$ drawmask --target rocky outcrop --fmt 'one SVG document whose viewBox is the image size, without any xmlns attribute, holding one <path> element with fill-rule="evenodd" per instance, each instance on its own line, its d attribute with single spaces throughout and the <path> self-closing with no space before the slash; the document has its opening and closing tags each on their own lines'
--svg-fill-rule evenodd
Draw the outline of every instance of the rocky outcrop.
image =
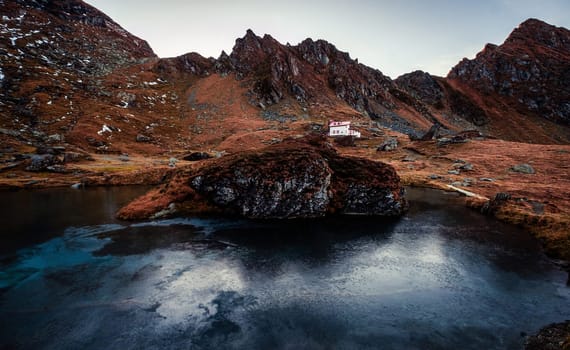
<svg viewBox="0 0 570 350">
<path fill-rule="evenodd" d="M 175 203 L 178 208 L 199 208 L 203 211 L 214 211 L 240 215 L 249 218 L 299 218 L 320 217 L 330 214 L 349 214 L 394 216 L 402 214 L 407 208 L 404 192 L 394 168 L 386 164 L 358 158 L 342 157 L 323 139 L 313 137 L 306 139 L 290 139 L 259 152 L 253 152 L 222 158 L 198 171 L 187 173 L 183 171 L 165 187 L 133 202 L 119 212 L 119 217 L 128 219 L 149 217 Z"/>
<path fill-rule="evenodd" d="M 429 105 L 439 108 L 443 108 L 443 104 L 444 92 L 442 87 L 436 78 L 428 73 L 419 70 L 402 75 L 395 80 L 395 83 L 400 87 L 407 91 L 414 97 Z"/>
<path fill-rule="evenodd" d="M 570 350 L 570 321 L 565 322 L 556 324 L 551 324 L 543 328 L 535 335 L 529 337 L 525 342 L 525 350 Z"/>
</svg>

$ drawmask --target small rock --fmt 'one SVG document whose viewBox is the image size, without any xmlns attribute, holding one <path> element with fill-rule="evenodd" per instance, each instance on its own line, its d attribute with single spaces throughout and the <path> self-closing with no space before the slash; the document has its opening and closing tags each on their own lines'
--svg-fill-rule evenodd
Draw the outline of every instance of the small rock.
<svg viewBox="0 0 570 350">
<path fill-rule="evenodd" d="M 51 172 L 58 173 L 66 173 L 67 171 L 67 170 L 64 165 L 58 164 L 54 164 L 56 165 L 51 165 L 47 167 L 46 166 L 46 170 Z"/>
<path fill-rule="evenodd" d="M 168 207 L 162 210 L 157 212 L 150 217 L 150 219 L 156 219 L 165 217 L 170 216 L 176 213 L 177 210 L 176 205 L 175 203 L 170 203 Z"/>
<path fill-rule="evenodd" d="M 509 193 L 499 192 L 498 194 L 497 192 L 494 198 L 495 201 L 505 201 L 511 199 L 511 195 Z"/>
<path fill-rule="evenodd" d="M 177 162 L 179 161 L 176 158 L 172 157 L 169 160 L 169 167 L 175 167 Z"/>
<path fill-rule="evenodd" d="M 63 136 L 59 134 L 51 134 L 53 135 L 49 135 L 47 139 L 47 142 L 51 143 L 62 142 L 63 140 Z"/>
<path fill-rule="evenodd" d="M 451 143 L 451 139 L 449 138 L 444 137 L 437 140 L 437 146 L 439 147 L 444 146 Z"/>
<path fill-rule="evenodd" d="M 82 153 L 72 152 L 66 152 L 64 155 L 64 162 L 67 163 L 71 163 L 80 161 L 84 159 L 88 159 L 90 157 L 87 155 Z"/>
<path fill-rule="evenodd" d="M 2 134 L 14 137 L 20 137 L 21 135 L 21 133 L 19 131 L 15 130 L 0 128 L 0 134 Z"/>
<path fill-rule="evenodd" d="M 473 165 L 470 163 L 466 163 L 459 167 L 462 170 L 469 171 L 473 170 Z"/>
<path fill-rule="evenodd" d="M 459 136 L 460 135 L 457 135 L 450 138 L 446 137 L 441 138 L 437 139 L 437 146 L 440 147 L 445 146 L 451 144 L 467 143 L 469 140 Z"/>
<path fill-rule="evenodd" d="M 448 174 L 455 175 L 459 175 L 460 173 L 460 171 L 458 170 L 450 170 L 449 169 Z"/>
<path fill-rule="evenodd" d="M 398 142 L 396 138 L 389 138 L 389 139 L 385 141 L 379 146 L 378 145 L 377 151 L 392 151 L 398 148 Z"/>
<path fill-rule="evenodd" d="M 58 163 L 58 158 L 51 154 L 43 154 L 41 155 L 35 155 L 31 157 L 31 163 L 27 166 L 25 170 L 34 172 L 38 172 L 42 171 L 49 170 L 48 167 L 52 166 Z"/>
<path fill-rule="evenodd" d="M 10 169 L 16 168 L 21 163 L 7 163 L 9 164 L 4 164 L 0 165 L 0 172 L 3 172 Z"/>
<path fill-rule="evenodd" d="M 76 184 L 72 184 L 70 187 L 73 189 L 79 189 L 83 187 L 83 184 L 81 183 L 74 183 Z"/>
<path fill-rule="evenodd" d="M 187 155 L 183 156 L 183 158 L 181 159 L 188 161 L 196 161 L 213 158 L 213 156 L 206 152 L 203 152 L 199 151 L 197 152 L 193 152 Z"/>
<path fill-rule="evenodd" d="M 531 165 L 524 163 L 525 164 L 520 164 L 512 166 L 510 169 L 511 171 L 519 173 L 528 174 L 534 174 L 535 172 Z"/>
<path fill-rule="evenodd" d="M 488 178 L 482 177 L 484 178 L 479 178 L 480 181 L 488 182 L 492 182 L 496 181 L 496 180 L 492 178 Z"/>
<path fill-rule="evenodd" d="M 429 176 L 428 174 L 428 178 L 434 180 L 440 179 L 441 177 L 441 176 L 434 174 L 430 174 Z"/>
<path fill-rule="evenodd" d="M 415 162 L 416 160 L 416 158 L 410 155 L 408 155 L 403 158 L 405 159 L 402 159 L 402 162 Z"/>
<path fill-rule="evenodd" d="M 94 137 L 89 136 L 85 138 L 89 145 L 93 147 L 102 147 L 106 146 L 106 144 L 105 142 L 94 138 Z"/>
<path fill-rule="evenodd" d="M 137 134 L 136 138 L 136 142 L 151 142 L 152 140 L 152 138 L 142 134 Z"/>
<path fill-rule="evenodd" d="M 455 181 L 456 182 L 452 182 L 451 185 L 456 187 L 463 186 L 463 182 Z"/>
</svg>

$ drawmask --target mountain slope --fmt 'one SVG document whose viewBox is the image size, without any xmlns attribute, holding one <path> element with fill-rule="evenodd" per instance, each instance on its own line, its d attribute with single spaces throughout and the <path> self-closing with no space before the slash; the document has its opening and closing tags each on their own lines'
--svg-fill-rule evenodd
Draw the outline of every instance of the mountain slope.
<svg viewBox="0 0 570 350">
<path fill-rule="evenodd" d="M 20 143 L 39 146 L 47 142 L 60 143 L 74 129 L 79 120 L 85 117 L 87 106 L 91 104 L 99 105 L 105 76 L 117 69 L 150 60 L 155 60 L 156 56 L 146 42 L 130 34 L 101 12 L 79 0 L 65 1 L 49 1 L 45 0 L 27 1 L 0 1 L 1 20 L 0 25 L 0 126 L 0 137 L 6 147 Z"/>
<path fill-rule="evenodd" d="M 0 158 L 8 163 L 22 158 L 22 154 L 55 146 L 76 152 L 154 155 L 178 154 L 194 150 L 210 150 L 235 152 L 277 142 L 285 137 L 325 130 L 329 120 L 349 120 L 366 137 L 383 135 L 387 129 L 414 136 L 420 136 L 435 123 L 442 125 L 442 134 L 452 134 L 462 130 L 477 129 L 486 135 L 519 141 L 542 143 L 570 143 L 570 128 L 566 126 L 568 85 L 567 30 L 531 21 L 523 23 L 500 48 L 489 48 L 472 61 L 465 60 L 452 70 L 447 79 L 418 72 L 405 75 L 394 81 L 377 70 L 363 65 L 326 41 L 307 39 L 297 45 L 281 44 L 269 35 L 258 36 L 249 29 L 243 38 L 238 38 L 230 55 L 223 52 L 216 60 L 192 53 L 172 58 L 158 59 L 146 42 L 131 35 L 101 12 L 79 0 L 55 1 L 24 1 L 0 2 L 3 14 L 0 26 L 0 140 L 5 146 Z M 527 55 L 540 72 L 523 83 L 512 83 L 509 91 L 505 86 L 508 59 L 517 60 L 515 54 Z M 526 77 L 523 64 L 516 74 Z M 539 109 L 533 110 L 529 101 L 535 101 Z M 477 74 L 482 71 L 490 73 L 481 78 Z M 543 27 L 537 35 L 533 27 Z"/>
<path fill-rule="evenodd" d="M 426 73 L 416 72 L 399 77 L 396 81 L 398 85 L 434 109 L 456 114 L 463 118 L 471 121 L 485 134 L 509 140 L 533 143 L 570 143 L 570 31 L 564 28 L 558 28 L 534 19 L 529 19 L 514 30 L 501 46 L 489 44 L 472 60 L 464 59 L 453 68 L 446 78 L 433 77 Z"/>
<path fill-rule="evenodd" d="M 230 55 L 223 53 L 217 60 L 204 58 L 194 53 L 175 58 L 162 60 L 158 65 L 158 72 L 170 74 L 171 78 L 180 78 L 187 79 L 187 73 L 204 77 L 212 73 L 232 75 L 248 88 L 248 103 L 263 109 L 272 106 L 277 110 L 285 103 L 305 112 L 300 114 L 319 115 L 323 113 L 332 119 L 337 109 L 351 109 L 354 116 L 376 121 L 387 127 L 412 134 L 430 126 L 435 119 L 421 107 L 421 102 L 415 101 L 379 71 L 363 65 L 350 58 L 349 54 L 338 50 L 335 46 L 323 40 L 314 41 L 308 38 L 297 46 L 283 45 L 267 34 L 261 38 L 249 30 L 243 38 L 238 39 Z M 414 118 L 404 118 L 403 113 Z"/>
<path fill-rule="evenodd" d="M 525 107 L 530 112 L 535 113 L 547 119 L 570 126 L 570 31 L 564 28 L 555 27 L 535 19 L 529 19 L 514 30 L 501 46 L 489 44 L 472 60 L 464 59 L 449 72 L 448 79 L 455 81 L 459 84 L 468 85 L 483 94 L 498 94 L 510 104 L 518 104 Z"/>
</svg>

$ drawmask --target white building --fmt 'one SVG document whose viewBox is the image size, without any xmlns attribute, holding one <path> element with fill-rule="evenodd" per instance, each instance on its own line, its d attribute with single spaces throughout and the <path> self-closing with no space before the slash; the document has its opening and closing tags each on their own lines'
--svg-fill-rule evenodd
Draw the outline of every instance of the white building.
<svg viewBox="0 0 570 350">
<path fill-rule="evenodd" d="M 354 136 L 358 138 L 361 136 L 361 133 L 357 131 L 353 130 L 350 129 L 350 123 L 349 121 L 343 122 L 331 121 L 329 124 L 329 136 Z"/>
</svg>

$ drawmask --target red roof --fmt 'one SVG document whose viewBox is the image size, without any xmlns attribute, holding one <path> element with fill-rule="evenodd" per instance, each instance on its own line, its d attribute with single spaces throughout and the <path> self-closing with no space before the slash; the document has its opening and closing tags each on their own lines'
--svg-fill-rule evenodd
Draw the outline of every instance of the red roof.
<svg viewBox="0 0 570 350">
<path fill-rule="evenodd" d="M 349 126 L 351 122 L 349 121 L 340 122 L 334 121 L 330 121 L 329 125 L 330 127 L 337 126 L 343 126 L 347 125 Z"/>
</svg>

